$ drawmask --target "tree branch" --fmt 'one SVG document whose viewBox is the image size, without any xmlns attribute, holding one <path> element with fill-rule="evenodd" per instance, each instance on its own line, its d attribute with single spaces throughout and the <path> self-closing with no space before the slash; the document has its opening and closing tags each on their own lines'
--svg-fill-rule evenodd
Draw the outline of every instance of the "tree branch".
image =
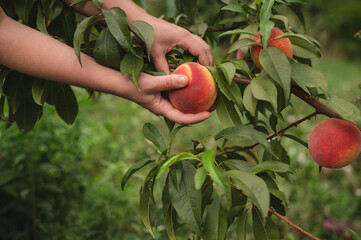
<svg viewBox="0 0 361 240">
<path fill-rule="evenodd" d="M 280 214 L 274 209 L 271 207 L 270 209 L 269 207 L 269 212 L 270 212 L 277 217 L 288 224 L 292 227 L 303 233 L 305 235 L 306 235 L 312 239 L 317 240 L 321 240 L 310 233 L 300 227 L 284 217 Z"/>
</svg>

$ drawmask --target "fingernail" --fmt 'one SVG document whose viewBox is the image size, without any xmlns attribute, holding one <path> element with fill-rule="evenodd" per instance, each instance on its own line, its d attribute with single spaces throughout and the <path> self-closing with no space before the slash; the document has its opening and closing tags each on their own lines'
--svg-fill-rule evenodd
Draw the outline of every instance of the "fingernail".
<svg viewBox="0 0 361 240">
<path fill-rule="evenodd" d="M 181 86 L 186 86 L 188 83 L 188 81 L 186 77 L 183 76 L 179 78 L 179 82 Z"/>
</svg>

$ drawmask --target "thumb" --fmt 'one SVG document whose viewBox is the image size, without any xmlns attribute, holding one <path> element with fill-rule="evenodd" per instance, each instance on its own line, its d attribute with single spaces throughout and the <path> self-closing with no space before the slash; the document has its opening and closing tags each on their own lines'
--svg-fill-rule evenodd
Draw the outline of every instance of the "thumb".
<svg viewBox="0 0 361 240">
<path fill-rule="evenodd" d="M 186 76 L 178 74 L 173 74 L 171 75 L 157 76 L 155 77 L 150 81 L 143 82 L 142 87 L 141 85 L 142 91 L 143 91 L 147 93 L 154 93 L 163 91 L 168 90 L 182 88 L 188 85 L 188 79 Z"/>
</svg>

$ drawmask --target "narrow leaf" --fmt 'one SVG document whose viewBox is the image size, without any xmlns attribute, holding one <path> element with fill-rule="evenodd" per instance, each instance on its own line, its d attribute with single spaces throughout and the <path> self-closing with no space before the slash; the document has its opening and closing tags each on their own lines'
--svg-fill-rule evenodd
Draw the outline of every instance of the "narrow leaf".
<svg viewBox="0 0 361 240">
<path fill-rule="evenodd" d="M 241 5 L 237 4 L 229 4 L 221 8 L 221 10 L 226 10 L 239 13 L 247 13 L 247 9 L 246 11 Z"/>
<path fill-rule="evenodd" d="M 229 62 L 225 62 L 227 63 L 223 63 L 218 66 L 221 68 L 221 69 L 226 78 L 226 79 L 228 82 L 230 86 L 233 80 L 233 78 L 236 72 L 235 66 L 231 63 Z"/>
<path fill-rule="evenodd" d="M 143 21 L 133 21 L 128 24 L 132 32 L 138 36 L 145 44 L 146 46 L 148 59 L 150 62 L 150 58 L 151 48 L 153 44 L 154 40 L 154 30 L 152 26 L 147 23 Z"/>
<path fill-rule="evenodd" d="M 137 162 L 131 167 L 130 167 L 124 175 L 121 182 L 121 188 L 124 189 L 126 184 L 132 175 L 139 170 L 149 164 L 153 162 L 154 162 L 154 160 L 150 158 L 148 158 Z"/>
<path fill-rule="evenodd" d="M 213 200 L 211 205 L 209 206 L 205 221 L 205 231 L 204 229 L 206 239 L 209 240 L 221 240 L 225 239 L 227 231 L 227 215 L 226 211 L 222 208 L 220 201 L 218 197 L 215 197 Z"/>
<path fill-rule="evenodd" d="M 86 18 L 78 24 L 74 34 L 73 44 L 74 50 L 78 58 L 80 65 L 81 63 L 81 59 L 80 55 L 81 49 L 81 43 L 82 43 L 85 32 L 89 26 L 93 18 L 93 16 Z"/>
<path fill-rule="evenodd" d="M 127 16 L 123 10 L 119 8 L 115 7 L 110 9 L 105 10 L 105 9 L 102 10 L 105 18 L 106 23 L 110 31 L 115 38 L 121 46 L 123 46 L 126 50 L 131 52 L 134 55 L 139 57 L 135 51 L 132 45 L 131 35 L 129 30 L 128 27 L 127 20 Z"/>
<path fill-rule="evenodd" d="M 143 127 L 143 133 L 144 137 L 153 143 L 156 148 L 159 152 L 163 152 L 166 148 L 166 145 L 163 137 L 156 127 L 153 124 L 149 123 L 145 123 Z"/>
<path fill-rule="evenodd" d="M 232 137 L 244 139 L 250 139 L 255 141 L 259 143 L 263 146 L 266 151 L 270 153 L 276 157 L 267 139 L 258 131 L 248 126 L 240 125 L 242 126 L 236 126 L 224 129 L 219 132 L 215 137 L 216 141 L 217 140 L 224 137 L 227 138 Z"/>
<path fill-rule="evenodd" d="M 267 186 L 263 179 L 251 173 L 246 172 L 239 170 L 233 170 L 226 172 L 234 181 L 235 186 L 240 190 L 244 191 L 248 196 L 255 206 L 259 208 L 261 212 L 261 216 L 264 218 L 267 216 L 270 203 L 269 191 Z"/>
<path fill-rule="evenodd" d="M 204 167 L 210 175 L 211 179 L 215 182 L 220 186 L 225 189 L 229 187 L 229 186 L 224 183 L 220 172 L 215 163 L 216 160 L 214 152 L 208 149 L 206 149 L 200 156 L 202 162 Z"/>
<path fill-rule="evenodd" d="M 201 200 L 202 198 L 201 191 L 196 189 L 194 183 L 194 176 L 196 171 L 194 167 L 190 163 L 186 162 L 182 162 L 183 168 L 183 173 L 178 189 L 172 178 L 169 183 L 169 186 L 171 201 L 177 213 L 180 217 L 188 226 L 192 231 L 201 236 Z"/>
<path fill-rule="evenodd" d="M 266 162 L 262 162 L 253 167 L 249 172 L 252 173 L 256 174 L 262 172 L 270 171 L 280 173 L 287 173 L 285 172 L 294 173 L 296 172 L 291 168 L 291 166 L 285 163 L 276 161 L 264 161 Z"/>
<path fill-rule="evenodd" d="M 227 35 L 240 34 L 246 34 L 252 36 L 257 36 L 256 34 L 250 31 L 242 29 L 233 29 L 235 30 L 230 30 L 222 33 L 217 37 L 219 38 Z"/>
<path fill-rule="evenodd" d="M 147 179 L 143 185 L 140 190 L 140 197 L 139 195 L 140 203 L 140 212 L 142 221 L 149 233 L 152 235 L 153 239 L 157 239 L 156 238 L 153 232 L 150 219 L 150 205 L 152 196 L 152 192 L 153 186 L 152 187 L 153 182 L 154 181 Z"/>
<path fill-rule="evenodd" d="M 275 47 L 272 46 L 261 50 L 259 58 L 260 62 L 264 69 L 271 77 L 273 79 L 280 84 L 283 89 L 285 97 L 286 103 L 290 97 L 291 81 L 291 65 L 286 57 L 282 51 Z"/>
<path fill-rule="evenodd" d="M 256 77 L 252 80 L 250 84 L 252 93 L 255 98 L 259 100 L 267 101 L 267 102 L 271 103 L 271 104 L 276 111 L 277 109 L 277 89 L 273 82 L 268 78 L 261 75 L 257 77 Z"/>
<path fill-rule="evenodd" d="M 237 240 L 246 240 L 246 238 L 247 230 L 246 232 L 247 227 L 248 209 L 245 209 L 239 218 L 237 222 L 237 226 L 236 230 L 237 234 Z"/>
<path fill-rule="evenodd" d="M 234 103 L 230 101 L 221 93 L 219 94 L 218 94 L 216 102 L 217 106 L 216 110 L 217 116 L 221 123 L 224 128 L 242 124 L 240 117 L 234 106 Z"/>
<path fill-rule="evenodd" d="M 118 44 L 115 38 L 113 37 L 108 28 L 104 28 L 100 33 L 96 41 L 93 52 L 94 57 L 96 61 L 103 65 L 110 66 L 116 69 L 119 69 L 120 65 L 121 58 L 118 46 Z"/>
</svg>

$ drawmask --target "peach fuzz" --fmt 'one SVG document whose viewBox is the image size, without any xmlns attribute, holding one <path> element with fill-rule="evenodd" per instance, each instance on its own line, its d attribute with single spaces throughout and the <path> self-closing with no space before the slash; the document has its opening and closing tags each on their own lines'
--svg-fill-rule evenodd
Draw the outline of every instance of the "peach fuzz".
<svg viewBox="0 0 361 240">
<path fill-rule="evenodd" d="M 177 109 L 185 113 L 196 113 L 209 110 L 213 105 L 216 99 L 217 91 L 216 84 L 212 75 L 209 70 L 205 67 L 197 63 L 193 62 L 188 62 L 182 64 L 176 68 L 173 74 L 181 74 L 187 76 L 189 81 L 187 86 L 183 88 L 169 91 L 169 99 L 173 106 Z"/>
<path fill-rule="evenodd" d="M 340 168 L 349 164 L 357 158 L 361 150 L 361 136 L 360 129 L 356 125 L 351 122 L 344 120 L 334 118 L 330 118 L 318 124 L 310 134 L 308 146 L 312 158 L 321 166 L 329 168 Z"/>
<path fill-rule="evenodd" d="M 270 37 L 269 37 L 269 42 L 267 46 L 267 47 L 272 46 L 276 47 L 282 51 L 285 55 L 291 58 L 293 57 L 293 52 L 292 45 L 289 39 L 288 38 L 284 38 L 271 41 L 270 40 L 271 40 L 280 35 L 284 32 L 278 28 L 274 27 L 271 31 Z M 257 68 L 261 70 L 263 68 L 259 60 L 259 55 L 263 47 L 258 45 L 253 45 L 251 46 L 250 47 L 250 51 L 251 57 Z M 258 37 L 254 36 L 252 39 L 256 41 L 258 43 L 262 45 L 262 42 L 260 32 L 256 32 Z"/>
</svg>

